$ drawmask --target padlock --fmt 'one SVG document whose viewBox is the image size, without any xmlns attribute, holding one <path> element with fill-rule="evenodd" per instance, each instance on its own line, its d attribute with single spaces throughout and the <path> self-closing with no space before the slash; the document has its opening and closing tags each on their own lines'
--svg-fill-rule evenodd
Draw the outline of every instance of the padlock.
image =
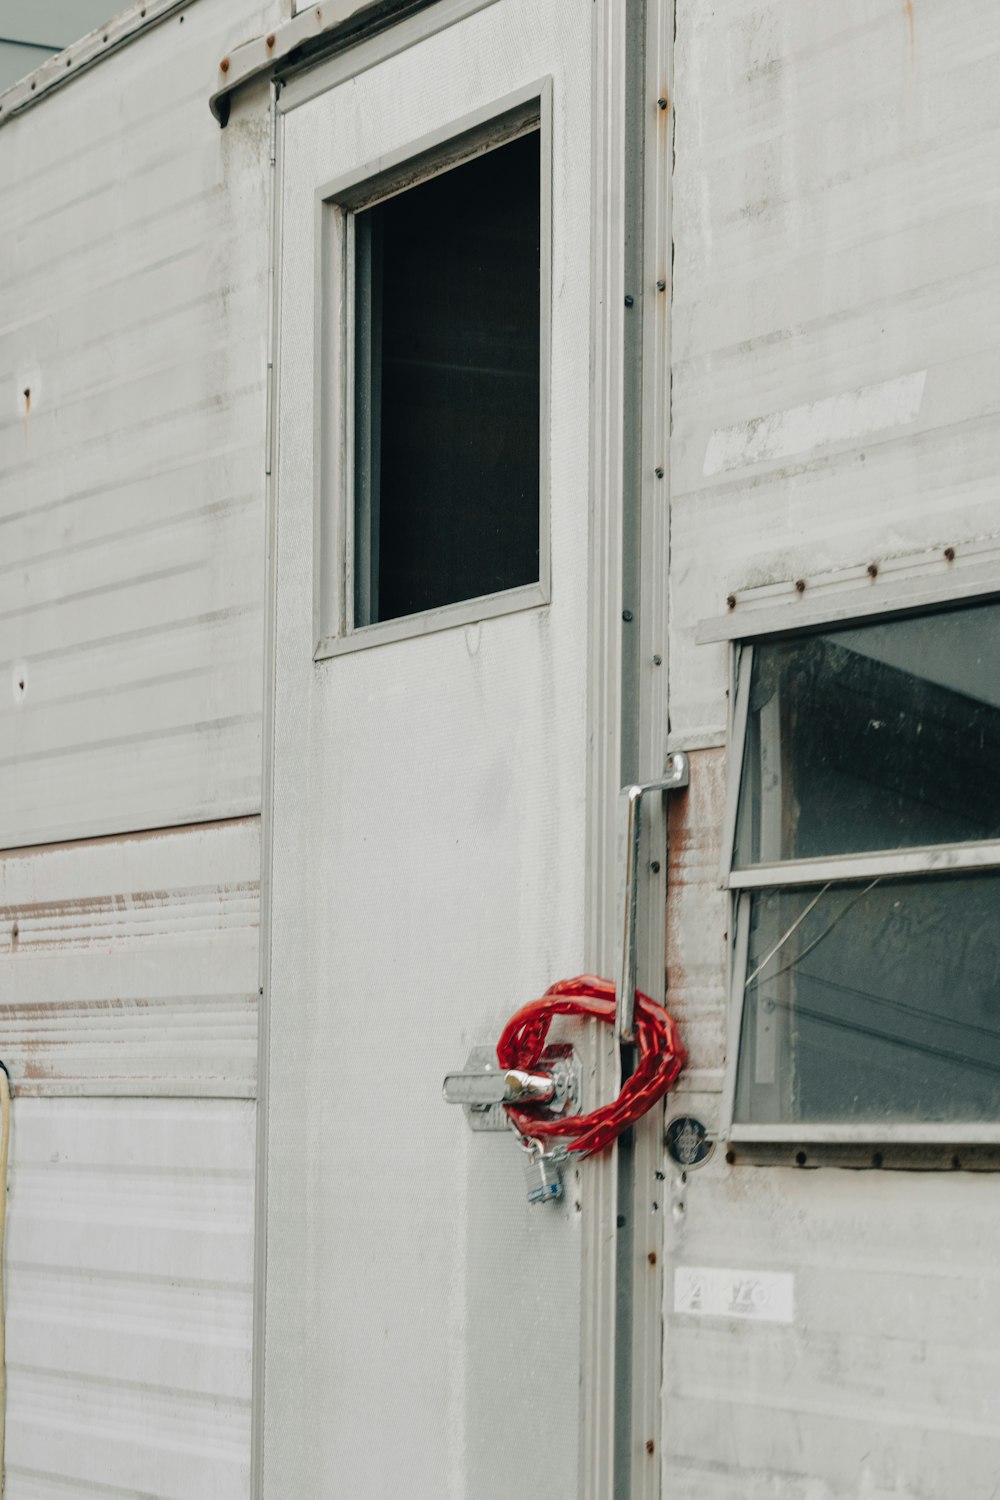
<svg viewBox="0 0 1000 1500">
<path fill-rule="evenodd" d="M 524 1140 L 526 1155 L 525 1168 L 528 1190 L 527 1195 L 529 1203 L 535 1203 L 559 1200 L 563 1194 L 561 1169 L 567 1157 L 566 1149 L 560 1145 L 546 1152 L 539 1141 Z"/>
</svg>

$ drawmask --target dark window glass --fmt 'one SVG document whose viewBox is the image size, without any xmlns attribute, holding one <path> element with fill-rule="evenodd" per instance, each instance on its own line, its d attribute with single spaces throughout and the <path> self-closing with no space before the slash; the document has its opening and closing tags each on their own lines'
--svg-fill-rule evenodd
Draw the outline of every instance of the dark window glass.
<svg viewBox="0 0 1000 1500">
<path fill-rule="evenodd" d="M 876 1121 L 985 1121 L 1000 1118 L 1000 876 L 996 872 L 960 876 L 890 879 L 808 888 L 788 888 L 754 893 L 736 1105 L 736 1120 L 757 1123 Z"/>
<path fill-rule="evenodd" d="M 755 647 L 735 857 L 737 865 L 1000 837 L 1000 605 L 991 604 L 824 633 Z"/>
<path fill-rule="evenodd" d="M 540 153 L 537 130 L 431 178 L 355 216 L 356 314 L 355 625 L 362 626 L 536 582 L 539 577 Z"/>
</svg>

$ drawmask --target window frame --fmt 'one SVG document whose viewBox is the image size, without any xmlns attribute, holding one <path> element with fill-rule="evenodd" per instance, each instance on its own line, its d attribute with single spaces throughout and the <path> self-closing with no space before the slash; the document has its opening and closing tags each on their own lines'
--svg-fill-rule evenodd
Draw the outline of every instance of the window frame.
<svg viewBox="0 0 1000 1500">
<path fill-rule="evenodd" d="M 788 1164 L 787 1148 L 802 1146 L 820 1147 L 819 1161 L 836 1156 L 837 1149 L 881 1146 L 913 1148 L 908 1165 L 939 1165 L 936 1160 L 920 1160 L 931 1148 L 1000 1147 L 1000 1121 L 947 1122 L 809 1121 L 778 1123 L 754 1123 L 735 1120 L 740 1051 L 746 1014 L 746 988 L 752 896 L 755 891 L 872 879 L 877 876 L 916 876 L 1000 869 L 1000 840 L 979 840 L 755 864 L 742 870 L 733 864 L 749 715 L 750 686 L 755 645 L 786 639 L 801 639 L 831 630 L 914 616 L 928 617 L 955 608 L 1000 601 L 996 584 L 945 596 L 930 590 L 916 603 L 912 602 L 912 580 L 905 580 L 898 590 L 887 590 L 873 609 L 870 597 L 853 608 L 848 600 L 829 601 L 793 623 L 783 609 L 746 610 L 745 636 L 738 638 L 730 620 L 726 632 L 703 628 L 699 639 L 729 639 L 730 679 L 726 795 L 723 818 L 720 885 L 728 894 L 727 1050 L 720 1113 L 720 1138 L 745 1150 L 731 1153 L 732 1158 Z M 1000 1156 L 993 1152 L 984 1166 L 1000 1166 Z M 954 1168 L 957 1157 L 940 1163 Z M 803 1166 L 806 1160 L 801 1152 L 796 1159 Z"/>
<path fill-rule="evenodd" d="M 549 468 L 551 329 L 552 170 L 552 78 L 545 77 L 351 172 L 321 185 L 316 193 L 315 306 L 316 310 L 315 411 L 331 417 L 314 423 L 314 525 L 313 627 L 315 661 L 548 605 L 551 595 Z M 539 578 L 535 582 L 367 625 L 355 625 L 355 407 L 356 289 L 355 214 L 477 157 L 536 131 L 539 137 L 540 169 L 539 368 Z"/>
</svg>

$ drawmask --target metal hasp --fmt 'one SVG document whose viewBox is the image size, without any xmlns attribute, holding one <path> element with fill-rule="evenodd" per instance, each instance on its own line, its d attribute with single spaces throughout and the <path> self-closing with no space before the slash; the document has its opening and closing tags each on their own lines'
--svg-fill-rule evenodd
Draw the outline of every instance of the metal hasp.
<svg viewBox="0 0 1000 1500">
<path fill-rule="evenodd" d="M 644 796 L 649 793 L 666 793 L 686 787 L 689 782 L 689 762 L 685 752 L 674 752 L 668 758 L 668 766 L 663 778 L 649 783 L 625 786 L 620 793 L 620 839 L 619 843 L 620 887 L 622 894 L 621 926 L 619 931 L 620 959 L 618 970 L 616 1033 L 620 1042 L 633 1042 L 636 980 L 636 942 L 637 876 L 641 826 L 641 807 Z"/>
<path fill-rule="evenodd" d="M 518 1069 L 506 1070 L 495 1069 L 491 1071 L 465 1071 L 446 1075 L 443 1085 L 443 1094 L 446 1102 L 479 1107 L 495 1104 L 510 1104 L 530 1102 L 548 1103 L 555 1094 L 555 1082 L 549 1074 L 534 1074 Z"/>
<path fill-rule="evenodd" d="M 502 1069 L 498 1066 L 495 1048 L 488 1045 L 472 1048 L 463 1070 L 446 1075 L 441 1089 L 446 1103 L 463 1105 L 470 1128 L 476 1131 L 507 1131 L 511 1128 L 503 1105 L 545 1104 L 557 1114 L 568 1108 L 576 1108 L 580 1094 L 579 1063 L 570 1047 L 557 1045 L 544 1049 L 537 1070 Z"/>
</svg>

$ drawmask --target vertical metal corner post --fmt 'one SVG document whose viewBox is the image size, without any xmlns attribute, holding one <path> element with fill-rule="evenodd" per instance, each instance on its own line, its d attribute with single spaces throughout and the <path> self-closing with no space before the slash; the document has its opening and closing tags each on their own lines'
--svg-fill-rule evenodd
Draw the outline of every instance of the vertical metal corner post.
<svg viewBox="0 0 1000 1500">
<path fill-rule="evenodd" d="M 267 1171 L 270 998 L 270 943 L 273 758 L 276 585 L 275 555 L 277 522 L 276 499 L 278 293 L 281 245 L 281 119 L 278 103 L 280 85 L 272 82 L 270 98 L 270 159 L 271 227 L 268 278 L 268 327 L 265 486 L 266 521 L 265 546 L 264 686 L 262 737 L 262 805 L 260 895 L 260 960 L 259 971 L 253 1281 L 250 1492 L 253 1500 L 261 1500 L 263 1470 L 265 1341 L 266 1337 Z"/>
<path fill-rule="evenodd" d="M 666 761 L 666 589 L 669 537 L 665 474 L 669 416 L 668 293 L 656 285 L 670 277 L 669 201 L 672 115 L 656 103 L 671 83 L 673 0 L 596 0 L 594 7 L 593 265 L 591 519 L 591 726 L 589 894 L 590 953 L 597 972 L 612 972 L 620 912 L 617 881 L 618 795 L 623 782 L 662 778 Z M 636 1128 L 630 1145 L 589 1163 L 584 1209 L 583 1389 L 581 1470 L 584 1500 L 658 1496 L 660 1419 L 662 1343 L 661 1222 L 653 1195 L 662 1154 L 661 1112 L 656 1110 Z M 641 987 L 656 998 L 664 997 L 665 860 L 654 873 L 646 860 L 635 892 L 641 933 L 636 964 Z M 620 1060 L 614 1038 L 604 1028 L 596 1043 L 595 1093 L 604 1100 L 620 1086 Z"/>
<path fill-rule="evenodd" d="M 637 201 L 629 230 L 637 237 L 632 256 L 637 267 L 636 307 L 642 307 L 635 409 L 626 413 L 626 431 L 633 436 L 639 464 L 634 488 L 637 604 L 633 656 L 635 757 L 622 780 L 678 786 L 686 783 L 686 767 L 668 754 L 668 574 L 670 554 L 670 311 L 672 295 L 671 183 L 674 133 L 673 88 L 674 0 L 642 0 L 634 12 L 638 29 L 629 112 Z M 629 1154 L 630 1232 L 626 1239 L 628 1263 L 620 1267 L 619 1288 L 628 1297 L 628 1387 L 620 1423 L 622 1443 L 618 1474 L 620 1500 L 659 1500 L 662 1489 L 664 1230 L 663 1133 L 663 1106 L 652 1109 L 633 1129 Z M 668 887 L 667 794 L 648 797 L 640 829 L 635 888 L 636 914 L 635 978 L 639 988 L 659 1002 L 666 998 L 665 924 Z"/>
</svg>

